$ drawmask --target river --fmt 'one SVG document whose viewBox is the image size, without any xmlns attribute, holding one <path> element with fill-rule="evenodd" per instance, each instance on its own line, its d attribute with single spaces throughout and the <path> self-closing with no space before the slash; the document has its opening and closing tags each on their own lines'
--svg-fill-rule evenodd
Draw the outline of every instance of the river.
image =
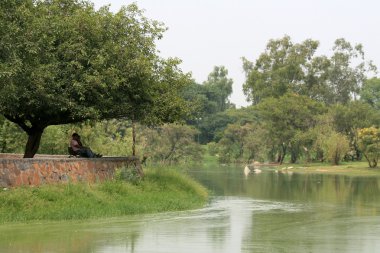
<svg viewBox="0 0 380 253">
<path fill-rule="evenodd" d="M 264 170 L 260 173 L 251 173 L 246 176 L 241 168 L 222 167 L 209 169 L 195 169 L 188 172 L 212 191 L 213 195 L 208 205 L 198 210 L 85 221 L 56 222 L 4 225 L 0 226 L 0 253 L 119 253 L 124 252 L 201 253 L 278 252 L 302 253 L 309 252 L 318 252 L 367 253 L 380 252 L 380 177 L 356 177 L 329 175 L 310 175 L 291 173 L 279 173 Z"/>
</svg>

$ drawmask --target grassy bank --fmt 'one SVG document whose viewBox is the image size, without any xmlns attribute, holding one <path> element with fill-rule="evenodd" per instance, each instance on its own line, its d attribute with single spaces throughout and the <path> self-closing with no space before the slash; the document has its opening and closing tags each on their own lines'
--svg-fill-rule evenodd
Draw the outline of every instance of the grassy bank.
<svg viewBox="0 0 380 253">
<path fill-rule="evenodd" d="M 102 217 L 111 217 L 127 215 L 181 210 L 192 209 L 200 207 L 205 204 L 207 197 L 207 190 L 202 186 L 187 176 L 171 170 L 146 170 L 146 175 L 143 181 L 136 185 L 121 181 L 111 181 L 103 183 L 90 185 L 85 184 L 47 185 L 31 188 L 27 187 L 4 190 L 0 190 L 0 223 L 17 221 L 22 222 L 34 220 L 60 220 L 83 219 Z"/>
<path fill-rule="evenodd" d="M 366 162 L 344 162 L 339 165 L 333 165 L 326 163 L 318 163 L 296 164 L 284 164 L 270 167 L 271 170 L 285 171 L 283 172 L 289 171 L 298 173 L 329 174 L 343 175 L 354 176 L 380 176 L 380 168 L 369 168 L 368 163 Z"/>
</svg>

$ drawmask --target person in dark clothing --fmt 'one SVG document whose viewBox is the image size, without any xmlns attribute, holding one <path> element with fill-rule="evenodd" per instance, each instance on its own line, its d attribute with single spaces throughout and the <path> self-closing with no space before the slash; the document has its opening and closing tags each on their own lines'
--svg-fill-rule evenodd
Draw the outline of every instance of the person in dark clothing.
<svg viewBox="0 0 380 253">
<path fill-rule="evenodd" d="M 74 153 L 75 153 L 82 157 L 86 157 L 91 158 L 99 157 L 103 156 L 99 154 L 95 154 L 90 148 L 83 146 L 80 135 L 76 133 L 72 133 L 72 138 L 70 142 L 70 146 Z"/>
</svg>

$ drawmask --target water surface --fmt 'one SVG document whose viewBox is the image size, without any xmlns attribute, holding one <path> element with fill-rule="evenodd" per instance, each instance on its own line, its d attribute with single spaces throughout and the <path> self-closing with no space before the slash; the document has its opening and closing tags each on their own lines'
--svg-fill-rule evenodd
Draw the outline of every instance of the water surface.
<svg viewBox="0 0 380 253">
<path fill-rule="evenodd" d="M 192 170 L 190 174 L 213 191 L 214 196 L 206 207 L 198 210 L 97 220 L 82 222 L 60 222 L 7 225 L 0 226 L 0 252 L 35 253 L 40 252 L 59 253 L 68 252 L 72 253 L 145 252 L 193 252 L 197 253 L 228 252 L 357 252 L 380 252 L 380 177 L 355 177 L 324 175 L 309 175 L 278 173 L 267 171 L 257 174 L 252 173 L 245 177 L 242 168 L 223 167 L 219 168 Z"/>
</svg>

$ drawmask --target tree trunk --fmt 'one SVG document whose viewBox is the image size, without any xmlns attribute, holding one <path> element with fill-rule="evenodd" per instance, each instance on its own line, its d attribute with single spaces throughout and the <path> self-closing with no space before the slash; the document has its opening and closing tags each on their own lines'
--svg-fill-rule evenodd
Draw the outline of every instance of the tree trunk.
<svg viewBox="0 0 380 253">
<path fill-rule="evenodd" d="M 355 141 L 354 146 L 355 152 L 356 158 L 355 156 L 356 160 L 356 161 L 360 161 L 362 159 L 362 155 L 360 150 L 357 144 L 356 143 Z"/>
<path fill-rule="evenodd" d="M 372 161 L 365 153 L 363 154 L 366 159 L 368 163 L 370 168 L 374 168 L 377 167 L 377 159 L 375 158 L 374 157 Z"/>
<path fill-rule="evenodd" d="M 298 152 L 293 149 L 295 148 L 292 148 L 291 151 L 291 163 L 293 164 L 297 162 L 297 157 L 298 159 L 297 155 L 298 157 Z"/>
<path fill-rule="evenodd" d="M 279 162 L 281 163 L 279 164 L 282 164 L 286 155 L 287 148 L 283 143 L 282 146 L 282 154 Z"/>
<path fill-rule="evenodd" d="M 37 153 L 40 143 L 40 142 L 44 129 L 32 129 L 28 134 L 28 140 L 26 145 L 24 154 L 24 158 L 33 158 L 36 153 Z"/>
<path fill-rule="evenodd" d="M 132 120 L 132 142 L 133 140 L 132 145 L 132 155 L 135 156 L 136 156 L 136 129 L 135 122 L 136 121 Z"/>
<path fill-rule="evenodd" d="M 279 163 L 281 162 L 282 158 L 282 154 L 283 153 L 279 152 L 277 154 L 276 162 Z"/>
<path fill-rule="evenodd" d="M 334 159 L 334 165 L 339 165 L 340 159 L 340 158 L 337 152 L 335 152 Z"/>
</svg>

